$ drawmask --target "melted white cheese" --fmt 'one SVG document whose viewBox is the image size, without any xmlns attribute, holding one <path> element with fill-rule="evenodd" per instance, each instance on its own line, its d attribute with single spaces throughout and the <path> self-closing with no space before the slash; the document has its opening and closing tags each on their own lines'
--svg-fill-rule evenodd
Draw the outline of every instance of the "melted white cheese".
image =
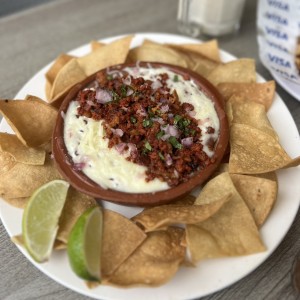
<svg viewBox="0 0 300 300">
<path fill-rule="evenodd" d="M 168 184 L 157 179 L 147 182 L 145 180 L 145 175 L 146 167 L 125 160 L 129 153 L 121 154 L 113 148 L 108 148 L 108 139 L 104 139 L 104 131 L 102 125 L 102 121 L 98 121 L 77 115 L 78 102 L 72 100 L 64 119 L 64 140 L 69 154 L 72 158 L 75 164 L 78 164 L 83 173 L 102 187 L 130 193 L 145 193 L 165 190 L 169 188 Z M 145 79 L 156 80 L 159 74 L 166 73 L 169 75 L 168 85 L 172 90 L 176 89 L 180 102 L 190 102 L 194 107 L 196 114 L 194 117 L 202 122 L 198 125 L 202 130 L 202 143 L 204 147 L 204 151 L 210 156 L 213 154 L 205 144 L 210 138 L 217 139 L 219 134 L 219 120 L 212 101 L 202 92 L 198 90 L 196 84 L 192 81 L 186 81 L 178 74 L 178 81 L 173 80 L 176 74 L 164 68 L 151 69 L 143 68 L 126 68 L 125 70 L 134 77 L 144 76 Z M 215 131 L 213 135 L 205 133 L 208 126 L 214 127 Z"/>
</svg>

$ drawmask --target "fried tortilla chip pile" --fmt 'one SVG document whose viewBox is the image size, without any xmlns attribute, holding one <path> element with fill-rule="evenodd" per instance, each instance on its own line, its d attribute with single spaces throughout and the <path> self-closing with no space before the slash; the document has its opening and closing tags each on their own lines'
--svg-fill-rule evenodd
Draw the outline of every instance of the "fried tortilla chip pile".
<svg viewBox="0 0 300 300">
<path fill-rule="evenodd" d="M 114 211 L 104 210 L 103 244 L 101 269 L 103 284 L 122 286 L 143 285 L 158 286 L 170 280 L 177 271 L 180 265 L 191 265 L 205 259 L 253 254 L 266 250 L 259 232 L 276 202 L 278 186 L 275 170 L 299 165 L 300 157 L 292 159 L 280 145 L 280 141 L 267 117 L 267 111 L 271 107 L 275 91 L 275 82 L 256 83 L 255 62 L 250 59 L 240 59 L 226 63 L 221 63 L 217 41 L 213 40 L 202 44 L 160 44 L 147 40 L 140 46 L 130 49 L 132 35 L 107 44 L 92 41 L 92 52 L 80 58 L 64 54 L 59 56 L 46 74 L 46 92 L 48 104 L 33 96 L 29 96 L 23 101 L 0 100 L 0 112 L 16 134 L 0 133 L 0 193 L 2 198 L 10 204 L 22 208 L 26 205 L 26 201 L 35 189 L 47 182 L 61 177 L 55 168 L 51 152 L 51 137 L 57 114 L 57 108 L 70 88 L 98 70 L 113 65 L 126 62 L 148 61 L 168 63 L 192 69 L 212 82 L 223 96 L 230 127 L 230 155 L 228 163 L 221 165 L 212 178 L 203 188 L 197 197 L 189 195 L 170 204 L 145 209 L 130 220 Z M 88 208 L 100 204 L 96 200 L 70 188 L 60 220 L 55 249 L 62 249 L 66 246 L 69 234 L 78 217 Z M 22 243 L 22 237 L 15 237 L 15 242 Z"/>
</svg>

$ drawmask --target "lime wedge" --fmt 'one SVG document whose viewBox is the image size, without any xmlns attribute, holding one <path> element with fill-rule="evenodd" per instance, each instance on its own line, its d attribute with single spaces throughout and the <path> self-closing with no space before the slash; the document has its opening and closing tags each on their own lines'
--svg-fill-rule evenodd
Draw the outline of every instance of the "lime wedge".
<svg viewBox="0 0 300 300">
<path fill-rule="evenodd" d="M 58 222 L 65 202 L 69 184 L 62 180 L 55 180 L 43 185 L 34 192 L 30 198 L 25 208 L 22 221 L 22 234 L 24 241 L 25 247 L 34 260 L 41 262 L 48 260 L 52 250 L 58 228 Z"/>
<path fill-rule="evenodd" d="M 79 218 L 75 224 L 69 236 L 67 248 L 68 255 L 70 264 L 74 272 L 81 278 L 90 281 L 96 281 L 100 282 L 101 278 L 101 258 L 102 236 L 102 228 L 103 220 L 101 208 L 97 206 L 87 209 Z"/>
</svg>

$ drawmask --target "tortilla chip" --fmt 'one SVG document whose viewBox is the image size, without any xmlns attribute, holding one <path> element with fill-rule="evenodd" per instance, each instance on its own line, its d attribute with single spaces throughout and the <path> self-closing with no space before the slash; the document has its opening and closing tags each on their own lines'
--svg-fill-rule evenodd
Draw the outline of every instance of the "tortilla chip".
<svg viewBox="0 0 300 300">
<path fill-rule="evenodd" d="M 203 221 L 207 219 L 212 215 L 216 213 L 229 199 L 231 195 L 225 195 L 217 201 L 208 204 L 200 205 L 179 205 L 173 204 L 157 206 L 143 211 L 139 214 L 134 217 L 133 221 L 142 226 L 146 233 L 148 232 L 164 228 L 170 225 L 181 224 L 194 224 Z"/>
<path fill-rule="evenodd" d="M 188 62 L 189 58 L 185 55 L 183 55 L 172 49 L 162 45 L 157 44 L 149 45 L 144 45 L 134 48 L 129 51 L 128 58 L 128 62 L 136 62 L 140 61 L 157 62 L 166 63 L 183 67 L 188 67 Z"/>
<path fill-rule="evenodd" d="M 0 150 L 0 175 L 2 179 L 2 175 L 11 170 L 17 163 L 14 158 L 10 153 L 6 152 L 1 152 Z"/>
<path fill-rule="evenodd" d="M 109 280 L 109 283 L 115 284 L 119 286 L 144 285 L 156 286 L 161 285 L 171 279 L 172 276 L 176 273 L 180 263 L 184 260 L 185 254 L 185 247 L 180 245 L 184 230 L 181 228 L 170 227 L 165 231 L 152 232 L 147 235 L 147 239 L 142 244 L 116 271 Z"/>
<path fill-rule="evenodd" d="M 191 44 L 165 44 L 168 46 L 172 48 L 184 51 L 192 51 L 197 53 L 217 62 L 221 62 L 219 49 L 218 45 L 218 41 L 215 39 L 201 43 Z"/>
<path fill-rule="evenodd" d="M 250 83 L 256 81 L 255 62 L 253 59 L 240 59 L 229 62 L 225 64 L 219 65 L 208 75 L 207 79 L 216 86 L 221 83 L 226 82 L 243 82 Z"/>
<path fill-rule="evenodd" d="M 250 211 L 258 228 L 260 228 L 263 224 L 267 218 L 271 211 L 277 198 L 278 184 L 274 181 L 262 178 L 245 175 L 235 174 L 231 174 L 230 176 L 233 183 L 236 189 L 244 200 Z"/>
<path fill-rule="evenodd" d="M 53 129 L 55 125 L 57 114 L 57 110 L 49 105 L 42 101 L 35 100 L 27 101 L 5 100 L 0 100 L 0 111 L 8 123 L 12 128 L 18 137 L 21 142 L 25 145 L 29 147 L 37 147 L 48 142 L 52 136 Z"/>
<path fill-rule="evenodd" d="M 45 160 L 45 151 L 42 149 L 33 148 L 29 148 L 23 145 L 20 141 L 16 135 L 12 134 L 4 133 L 0 133 L 0 149 L 2 152 L 6 152 L 11 154 L 15 160 L 16 161 L 24 164 L 37 165 L 43 165 Z"/>
<path fill-rule="evenodd" d="M 275 182 L 277 185 L 278 187 L 278 179 L 276 173 L 277 172 L 272 171 L 274 172 L 270 172 L 261 174 L 253 174 L 252 176 L 256 177 L 270 180 Z"/>
<path fill-rule="evenodd" d="M 98 41 L 94 40 L 90 42 L 91 50 L 94 51 L 99 49 L 106 45 L 105 43 L 102 43 Z"/>
<path fill-rule="evenodd" d="M 209 75 L 209 74 L 220 64 L 202 57 L 198 55 L 196 56 L 195 54 L 189 53 L 188 55 L 190 58 L 192 62 L 193 66 L 189 66 L 192 70 L 204 77 L 208 77 Z"/>
<path fill-rule="evenodd" d="M 45 87 L 45 91 L 46 99 L 48 102 L 51 96 L 51 94 L 52 84 L 50 83 L 46 80 Z"/>
<path fill-rule="evenodd" d="M 195 201 L 196 197 L 190 194 L 188 194 L 186 195 L 182 197 L 181 197 L 173 202 L 171 203 L 174 205 L 193 205 Z"/>
<path fill-rule="evenodd" d="M 79 64 L 77 59 L 73 58 L 75 59 L 70 60 L 58 73 L 53 83 L 50 96 L 50 99 L 47 100 L 51 103 L 61 95 L 63 95 L 73 86 L 77 83 L 83 81 L 87 76 L 84 71 Z"/>
<path fill-rule="evenodd" d="M 89 208 L 97 206 L 97 201 L 93 198 L 87 195 L 81 193 L 70 186 L 68 192 L 66 200 L 59 222 L 59 228 L 57 234 L 56 239 L 63 243 L 67 244 L 69 234 L 76 222 L 79 217 Z"/>
<path fill-rule="evenodd" d="M 268 172 L 270 173 L 256 174 L 251 176 L 235 174 L 230 174 L 230 177 L 235 187 L 240 194 L 247 205 L 252 215 L 257 226 L 260 227 L 264 223 L 268 216 L 277 198 L 278 188 L 278 181 L 277 177 L 276 172 Z M 221 164 L 213 175 L 215 177 L 221 174 L 221 173 L 228 172 L 229 164 Z"/>
<path fill-rule="evenodd" d="M 54 165 L 53 161 L 47 153 L 45 163 L 44 165 L 28 165 L 16 162 L 11 155 L 5 152 L 0 152 L 0 173 L 1 177 L 0 186 L 0 196 L 6 199 L 17 198 L 30 197 L 35 190 L 42 185 L 52 180 L 61 178 L 61 176 L 58 172 Z"/>
<path fill-rule="evenodd" d="M 248 125 L 240 124 L 232 124 L 230 132 L 230 140 L 231 150 L 229 164 L 229 173 L 254 174 L 265 173 L 276 170 L 289 167 L 298 166 L 300 163 L 300 156 L 292 160 L 281 146 L 277 139 L 266 133 Z"/>
<path fill-rule="evenodd" d="M 161 60 L 163 56 L 165 61 L 160 61 L 167 63 L 168 56 L 167 52 L 163 49 L 169 48 L 177 52 L 177 55 L 180 55 L 187 65 L 187 69 L 188 68 L 192 70 L 205 77 L 217 66 L 219 65 L 219 63 L 203 55 L 202 53 L 190 50 L 188 48 L 184 48 L 180 47 L 182 45 L 178 45 L 172 46 L 168 45 L 168 47 L 166 45 L 157 43 L 149 40 L 144 40 L 142 47 L 152 47 L 154 52 L 155 51 L 161 52 L 165 54 L 160 57 Z M 141 61 L 147 59 L 140 59 Z M 155 52 L 155 56 L 157 53 Z"/>
<path fill-rule="evenodd" d="M 186 51 L 188 50 L 183 51 L 177 50 L 181 55 L 185 55 L 188 59 L 186 61 L 188 65 L 188 68 L 205 77 L 207 77 L 220 63 L 217 62 L 209 59 L 206 57 L 202 55 L 192 51 Z"/>
<path fill-rule="evenodd" d="M 275 82 L 274 80 L 263 83 L 242 83 L 226 82 L 218 84 L 217 88 L 227 102 L 233 95 L 234 97 L 232 100 L 240 102 L 247 101 L 253 101 L 264 105 L 266 112 L 269 109 L 273 102 L 274 97 L 275 93 Z"/>
<path fill-rule="evenodd" d="M 67 248 L 67 244 L 58 240 L 55 240 L 53 247 L 54 250 L 66 250 Z"/>
<path fill-rule="evenodd" d="M 45 75 L 47 82 L 49 82 L 50 85 L 52 85 L 55 79 L 61 68 L 74 58 L 76 57 L 71 55 L 65 54 L 63 53 L 56 58 L 54 62 L 46 73 Z"/>
<path fill-rule="evenodd" d="M 76 57 L 71 55 L 65 54 L 64 53 L 59 56 L 58 56 L 45 75 L 46 79 L 45 88 L 46 99 L 49 100 L 51 96 L 51 92 L 54 80 L 59 72 L 68 62 L 74 58 Z"/>
<path fill-rule="evenodd" d="M 264 106 L 260 104 L 253 102 L 246 102 L 238 103 L 230 101 L 226 105 L 226 110 L 228 114 L 228 120 L 230 124 L 242 124 L 250 126 L 259 130 L 266 134 L 267 134 L 274 138 L 274 139 L 279 140 L 277 133 L 274 130 L 266 114 Z"/>
<path fill-rule="evenodd" d="M 224 204 L 222 208 L 208 219 L 196 225 L 187 225 L 186 230 L 188 246 L 191 254 L 191 258 L 193 262 L 208 258 L 227 256 L 249 255 L 254 253 L 264 251 L 265 248 L 259 236 L 259 232 L 251 214 L 247 206 L 235 188 L 228 173 L 223 173 L 207 183 L 200 194 L 195 203 L 199 205 L 212 202 L 216 199 L 219 199 L 220 195 L 228 194 L 232 195 L 231 200 Z"/>
<path fill-rule="evenodd" d="M 2 196 L 1 196 L 4 201 L 9 204 L 17 208 L 19 208 L 24 209 L 28 201 L 29 197 L 12 198 L 5 198 Z"/>
<path fill-rule="evenodd" d="M 222 174 L 220 173 L 228 172 L 229 167 L 228 163 L 221 163 L 216 170 L 213 175 L 213 177 L 217 177 L 215 176 Z"/>
<path fill-rule="evenodd" d="M 87 76 L 91 75 L 100 70 L 107 67 L 125 62 L 128 52 L 133 36 L 127 36 L 125 37 L 110 43 L 96 50 L 85 56 L 77 58 L 78 63 L 86 75 Z"/>
<path fill-rule="evenodd" d="M 132 38 L 132 36 L 127 36 L 104 46 L 90 53 L 85 56 L 79 58 L 75 58 L 69 61 L 58 73 L 54 81 L 49 102 L 60 102 L 62 97 L 64 97 L 71 87 L 73 87 L 76 83 L 80 82 L 97 71 L 112 65 L 120 64 L 125 62 L 129 49 Z"/>
<path fill-rule="evenodd" d="M 114 211 L 108 210 L 104 210 L 103 232 L 102 245 L 101 273 L 103 278 L 109 278 L 118 267 L 134 252 L 141 243 L 145 240 L 146 236 L 144 232 L 130 220 Z"/>
<path fill-rule="evenodd" d="M 24 247 L 24 240 L 22 235 L 15 235 L 17 236 L 12 236 L 11 239 L 11 241 L 15 244 L 19 246 Z"/>
</svg>

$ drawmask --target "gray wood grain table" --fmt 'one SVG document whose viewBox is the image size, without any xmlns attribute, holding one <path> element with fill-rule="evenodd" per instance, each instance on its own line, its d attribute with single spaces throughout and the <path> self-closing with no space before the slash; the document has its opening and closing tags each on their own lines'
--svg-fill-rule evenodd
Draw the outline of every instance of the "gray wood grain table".
<svg viewBox="0 0 300 300">
<path fill-rule="evenodd" d="M 92 40 L 121 34 L 139 32 L 164 32 L 177 34 L 176 19 L 177 1 L 173 0 L 154 1 L 138 0 L 60 0 L 47 3 L 24 11 L 0 18 L 0 98 L 13 98 L 22 86 L 39 70 L 62 52 L 66 52 Z M 208 299 L 296 299 L 298 295 L 294 290 L 291 283 L 291 271 L 294 259 L 300 248 L 300 217 L 299 212 L 293 225 L 280 245 L 270 258 L 252 273 L 230 287 L 204 298 Z M 34 267 L 18 250 L 11 242 L 1 222 L 0 223 L 0 300 L 48 299 L 89 299 L 64 287 L 50 279 Z M 256 59 L 258 72 L 267 79 L 271 79 L 270 75 L 259 61 L 257 48 L 255 19 L 256 11 L 256 0 L 247 0 L 246 9 L 244 14 L 240 31 L 235 35 L 219 39 L 220 47 L 238 57 L 251 57 Z M 299 130 L 300 126 L 300 103 L 278 86 L 277 91 L 290 110 Z"/>
</svg>

